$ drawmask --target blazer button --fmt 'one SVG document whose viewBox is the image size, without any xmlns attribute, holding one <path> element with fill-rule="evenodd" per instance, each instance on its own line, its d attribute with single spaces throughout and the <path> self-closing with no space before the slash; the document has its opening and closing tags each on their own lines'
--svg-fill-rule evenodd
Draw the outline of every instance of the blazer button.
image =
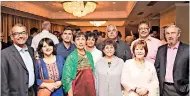
<svg viewBox="0 0 190 96">
<path fill-rule="evenodd" d="M 25 83 L 28 85 L 28 82 Z"/>
<path fill-rule="evenodd" d="M 26 74 L 28 75 L 30 73 L 27 72 Z"/>
</svg>

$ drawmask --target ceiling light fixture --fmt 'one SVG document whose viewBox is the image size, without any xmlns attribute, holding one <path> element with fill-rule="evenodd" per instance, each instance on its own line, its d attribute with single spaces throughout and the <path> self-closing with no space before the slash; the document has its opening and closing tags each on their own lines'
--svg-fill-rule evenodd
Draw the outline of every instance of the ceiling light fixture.
<svg viewBox="0 0 190 96">
<path fill-rule="evenodd" d="M 89 13 L 93 12 L 96 8 L 97 3 L 93 1 L 66 1 L 62 3 L 63 7 L 64 10 L 69 13 L 73 14 L 74 16 L 81 17 L 87 15 Z"/>
<path fill-rule="evenodd" d="M 98 27 L 106 23 L 106 21 L 90 21 L 91 24 Z"/>
</svg>

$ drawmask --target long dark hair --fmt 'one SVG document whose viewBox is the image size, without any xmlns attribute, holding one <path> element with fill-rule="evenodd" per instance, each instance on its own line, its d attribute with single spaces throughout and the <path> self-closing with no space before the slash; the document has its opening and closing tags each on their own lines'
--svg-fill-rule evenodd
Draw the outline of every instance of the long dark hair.
<svg viewBox="0 0 190 96">
<path fill-rule="evenodd" d="M 50 39 L 48 38 L 44 38 L 42 39 L 41 39 L 38 45 L 37 51 L 40 57 L 40 58 L 44 58 L 44 55 L 42 51 L 43 43 L 46 42 L 49 46 L 53 46 L 53 50 L 52 54 L 55 55 L 56 55 L 56 50 L 54 42 Z"/>
</svg>

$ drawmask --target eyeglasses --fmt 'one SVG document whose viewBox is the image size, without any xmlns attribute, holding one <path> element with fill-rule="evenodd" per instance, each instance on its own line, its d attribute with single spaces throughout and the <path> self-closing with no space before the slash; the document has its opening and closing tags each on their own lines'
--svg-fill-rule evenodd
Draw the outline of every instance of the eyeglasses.
<svg viewBox="0 0 190 96">
<path fill-rule="evenodd" d="M 139 28 L 140 31 L 145 30 L 146 30 L 146 31 L 150 29 L 148 28 Z"/>
<path fill-rule="evenodd" d="M 28 34 L 24 31 L 22 32 L 15 32 L 11 34 L 14 36 L 18 36 L 22 35 L 26 35 Z"/>
</svg>

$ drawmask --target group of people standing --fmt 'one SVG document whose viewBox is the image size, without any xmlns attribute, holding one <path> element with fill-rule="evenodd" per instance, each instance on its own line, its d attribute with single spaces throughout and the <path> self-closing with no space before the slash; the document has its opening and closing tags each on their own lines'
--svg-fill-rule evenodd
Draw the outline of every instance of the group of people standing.
<svg viewBox="0 0 190 96">
<path fill-rule="evenodd" d="M 106 29 L 107 38 L 96 46 L 96 40 L 97 42 L 96 34 L 92 32 L 82 33 L 84 32 L 76 32 L 73 36 L 72 27 L 65 27 L 61 33 L 61 42 L 59 42 L 55 35 L 51 34 L 49 31 L 51 27 L 50 22 L 46 21 L 42 24 L 43 31 L 35 36 L 32 41 L 31 47 L 26 45 L 26 42 L 28 38 L 26 27 L 21 24 L 17 24 L 12 27 L 10 34 L 13 41 L 13 45 L 1 51 L 1 96 L 37 96 L 40 89 L 46 88 L 51 92 L 51 96 L 124 96 L 188 96 L 189 92 L 189 45 L 183 43 L 179 41 L 181 31 L 176 25 L 171 25 L 165 28 L 165 36 L 168 44 L 162 45 L 160 40 L 154 38 L 149 36 L 150 29 L 149 24 L 144 21 L 139 24 L 138 28 L 139 34 L 139 38 L 132 42 L 131 48 L 123 41 L 119 39 L 116 26 L 109 24 Z M 73 39 L 74 43 L 71 43 Z"/>
</svg>

